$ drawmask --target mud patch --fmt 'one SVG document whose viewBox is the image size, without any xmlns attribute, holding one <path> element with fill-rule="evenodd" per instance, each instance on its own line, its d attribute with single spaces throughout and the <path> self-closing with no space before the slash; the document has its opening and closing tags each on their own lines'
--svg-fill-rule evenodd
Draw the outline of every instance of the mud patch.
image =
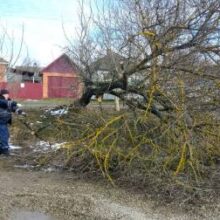
<svg viewBox="0 0 220 220">
<path fill-rule="evenodd" d="M 10 219 L 13 220 L 56 220 L 50 216 L 47 215 L 39 212 L 22 211 L 17 211 L 19 210 L 15 211 L 11 214 L 11 215 Z"/>
</svg>

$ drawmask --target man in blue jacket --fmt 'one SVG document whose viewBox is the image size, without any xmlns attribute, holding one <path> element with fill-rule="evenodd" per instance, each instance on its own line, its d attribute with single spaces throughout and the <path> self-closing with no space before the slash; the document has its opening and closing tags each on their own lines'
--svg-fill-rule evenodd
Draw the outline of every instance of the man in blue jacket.
<svg viewBox="0 0 220 220">
<path fill-rule="evenodd" d="M 12 122 L 12 112 L 16 113 L 20 115 L 26 115 L 22 110 L 18 108 L 17 103 L 14 101 L 10 100 L 9 95 L 9 91 L 5 89 L 2 89 L 0 92 L 0 154 L 9 155 L 9 133 L 8 124 L 11 124 Z"/>
</svg>

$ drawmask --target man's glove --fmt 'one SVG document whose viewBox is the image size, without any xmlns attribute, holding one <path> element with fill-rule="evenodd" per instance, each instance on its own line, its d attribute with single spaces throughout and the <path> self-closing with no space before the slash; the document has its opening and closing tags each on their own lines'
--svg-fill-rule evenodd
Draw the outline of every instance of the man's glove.
<svg viewBox="0 0 220 220">
<path fill-rule="evenodd" d="M 17 102 L 10 100 L 6 101 L 8 102 L 8 109 L 13 112 L 15 112 L 17 109 Z"/>
</svg>

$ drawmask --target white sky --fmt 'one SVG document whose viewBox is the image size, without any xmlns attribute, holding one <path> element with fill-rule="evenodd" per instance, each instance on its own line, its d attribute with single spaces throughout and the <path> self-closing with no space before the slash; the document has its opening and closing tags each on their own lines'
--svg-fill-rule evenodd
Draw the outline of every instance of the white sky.
<svg viewBox="0 0 220 220">
<path fill-rule="evenodd" d="M 4 32 L 3 29 L 7 31 L 10 36 L 14 36 L 15 40 L 15 50 L 18 50 L 22 31 L 22 24 L 24 27 L 24 45 L 20 62 L 23 60 L 26 55 L 27 48 L 31 60 L 36 60 L 42 65 L 46 65 L 62 53 L 62 47 L 66 46 L 67 42 L 63 33 L 62 22 L 69 36 L 74 36 L 74 30 L 77 24 L 77 0 L 0 0 L 0 36 Z M 0 55 L 7 59 L 9 56 L 10 52 L 5 49 Z M 14 52 L 15 56 L 16 52 Z"/>
</svg>

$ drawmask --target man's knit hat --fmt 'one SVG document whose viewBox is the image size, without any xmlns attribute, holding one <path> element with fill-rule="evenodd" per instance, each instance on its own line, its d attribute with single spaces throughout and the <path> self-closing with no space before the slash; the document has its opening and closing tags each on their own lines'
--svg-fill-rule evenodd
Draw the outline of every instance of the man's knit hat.
<svg viewBox="0 0 220 220">
<path fill-rule="evenodd" d="M 10 92 L 6 89 L 1 89 L 0 91 L 0 95 L 10 94 L 8 93 Z"/>
</svg>

